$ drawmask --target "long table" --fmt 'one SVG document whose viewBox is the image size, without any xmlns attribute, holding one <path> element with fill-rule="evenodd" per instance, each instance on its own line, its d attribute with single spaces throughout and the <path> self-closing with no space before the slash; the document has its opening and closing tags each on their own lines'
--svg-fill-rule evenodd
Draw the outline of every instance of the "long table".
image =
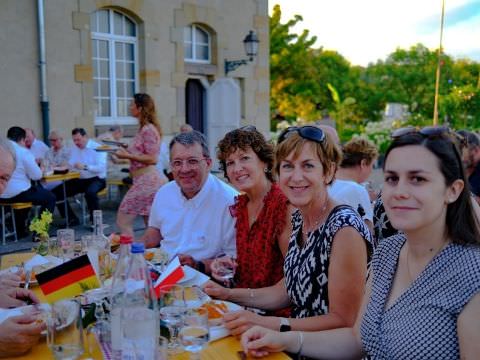
<svg viewBox="0 0 480 360">
<path fill-rule="evenodd" d="M 241 350 L 240 340 L 235 337 L 230 336 L 210 343 L 203 351 L 201 355 L 201 360 L 240 360 L 237 351 Z M 45 338 L 42 338 L 40 342 L 28 353 L 24 356 L 12 358 L 17 360 L 30 359 L 43 359 L 41 360 L 53 359 L 53 356 L 46 343 Z M 29 260 L 35 254 L 31 253 L 17 253 L 2 256 L 1 260 L 0 269 L 5 269 Z M 104 359 L 99 346 L 93 338 L 84 339 L 95 344 L 91 355 L 86 353 L 79 359 Z M 263 358 L 269 360 L 286 360 L 291 358 L 283 353 L 277 353 Z M 186 352 L 174 356 L 172 360 L 189 360 L 189 354 Z M 32 289 L 42 302 L 46 300 L 38 287 L 33 287 Z"/>
</svg>

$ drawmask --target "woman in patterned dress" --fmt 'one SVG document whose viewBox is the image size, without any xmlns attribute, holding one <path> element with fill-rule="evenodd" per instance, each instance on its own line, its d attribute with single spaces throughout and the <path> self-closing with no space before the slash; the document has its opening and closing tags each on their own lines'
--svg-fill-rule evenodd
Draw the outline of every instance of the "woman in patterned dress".
<svg viewBox="0 0 480 360">
<path fill-rule="evenodd" d="M 428 127 L 420 130 L 412 129 L 400 129 L 392 135 L 393 141 L 386 154 L 382 195 L 385 208 L 392 225 L 402 232 L 383 240 L 375 251 L 372 263 L 372 275 L 369 280 L 360 313 L 354 326 L 350 328 L 310 333 L 293 332 L 287 335 L 260 328 L 249 329 L 242 339 L 244 348 L 255 356 L 262 356 L 270 352 L 288 350 L 319 358 L 359 358 L 364 354 L 376 359 L 478 359 L 480 352 L 480 240 L 479 225 L 472 208 L 472 201 L 458 149 L 447 127 Z"/>
<path fill-rule="evenodd" d="M 115 152 L 115 156 L 121 159 L 126 159 L 130 160 L 130 173 L 133 179 L 133 185 L 129 190 L 121 202 L 117 215 L 117 225 L 122 233 L 133 236 L 133 222 L 137 215 L 144 217 L 145 224 L 147 224 L 151 206 L 155 195 L 157 191 L 166 181 L 164 176 L 158 172 L 155 166 L 160 149 L 162 132 L 157 118 L 153 99 L 148 94 L 142 93 L 134 95 L 130 108 L 131 115 L 137 118 L 139 122 L 139 130 L 127 149 L 121 149 Z"/>
<path fill-rule="evenodd" d="M 217 155 L 224 171 L 224 175 L 240 193 L 230 211 L 236 220 L 236 233 L 237 265 L 234 281 L 235 287 L 244 288 L 259 288 L 273 285 L 283 278 L 283 269 L 284 257 L 287 251 L 289 238 L 291 232 L 290 219 L 292 211 L 287 199 L 273 178 L 272 172 L 274 159 L 273 145 L 267 142 L 262 134 L 253 126 L 247 126 L 228 132 L 223 139 L 219 142 Z M 215 270 L 211 273 L 215 278 Z"/>
<path fill-rule="evenodd" d="M 247 310 L 224 314 L 224 325 L 234 334 L 239 334 L 256 324 L 262 325 L 274 330 L 312 330 L 327 329 L 350 326 L 354 323 L 365 287 L 367 268 L 367 250 L 370 246 L 370 232 L 355 210 L 347 206 L 337 206 L 328 195 L 327 187 L 332 181 L 341 155 L 333 141 L 319 128 L 311 126 L 289 128 L 280 135 L 275 155 L 280 187 L 292 205 L 298 209 L 292 215 L 292 230 L 284 266 L 284 278 L 273 286 L 257 289 L 229 289 L 221 294 L 223 298 L 245 305 L 272 311 L 292 304 L 292 319 L 269 316 L 261 316 Z"/>
</svg>

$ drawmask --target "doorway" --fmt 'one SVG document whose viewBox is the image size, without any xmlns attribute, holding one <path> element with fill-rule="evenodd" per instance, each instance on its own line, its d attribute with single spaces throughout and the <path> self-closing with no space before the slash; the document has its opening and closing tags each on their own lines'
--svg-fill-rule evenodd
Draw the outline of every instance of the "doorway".
<svg viewBox="0 0 480 360">
<path fill-rule="evenodd" d="M 193 129 L 204 133 L 205 90 L 200 80 L 198 79 L 188 79 L 186 85 L 186 92 L 185 96 L 186 102 L 186 123 L 192 126 Z"/>
</svg>

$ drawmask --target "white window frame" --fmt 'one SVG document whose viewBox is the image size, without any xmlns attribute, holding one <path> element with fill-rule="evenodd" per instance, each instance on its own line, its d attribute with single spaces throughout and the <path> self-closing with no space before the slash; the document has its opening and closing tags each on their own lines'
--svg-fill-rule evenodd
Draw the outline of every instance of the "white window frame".
<svg viewBox="0 0 480 360">
<path fill-rule="evenodd" d="M 110 106 L 110 110 L 111 116 L 101 116 L 95 115 L 94 125 L 110 125 L 114 124 L 125 125 L 134 125 L 138 122 L 136 118 L 129 116 L 117 116 L 117 106 L 116 69 L 115 44 L 118 43 L 124 43 L 133 44 L 134 52 L 134 93 L 138 92 L 139 85 L 138 46 L 138 40 L 137 36 L 131 36 L 117 35 L 113 33 L 114 14 L 115 12 L 127 18 L 135 24 L 135 34 L 138 34 L 138 24 L 131 18 L 125 14 L 116 10 L 108 9 L 101 9 L 98 11 L 107 10 L 109 13 L 109 22 L 110 26 L 109 33 L 91 32 L 91 37 L 92 45 L 93 47 L 93 40 L 108 41 L 109 74 Z M 95 79 L 93 86 L 96 86 Z"/>
<path fill-rule="evenodd" d="M 205 28 L 197 24 L 191 24 L 185 28 L 190 29 L 191 35 L 191 39 L 190 45 L 192 54 L 192 58 L 187 58 L 185 55 L 184 59 L 186 62 L 195 63 L 210 64 L 212 58 L 211 54 L 212 50 L 212 37 L 209 31 Z M 197 28 L 206 33 L 208 41 L 207 43 L 208 51 L 208 60 L 201 59 L 196 58 L 196 47 L 197 43 L 196 38 L 196 30 Z M 188 43 L 183 38 L 183 40 L 184 45 Z"/>
</svg>

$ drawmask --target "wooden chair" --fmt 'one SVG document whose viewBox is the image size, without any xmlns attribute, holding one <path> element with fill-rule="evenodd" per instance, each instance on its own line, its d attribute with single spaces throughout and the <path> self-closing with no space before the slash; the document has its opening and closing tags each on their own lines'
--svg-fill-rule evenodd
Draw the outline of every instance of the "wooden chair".
<svg viewBox="0 0 480 360">
<path fill-rule="evenodd" d="M 14 236 L 15 242 L 19 241 L 17 237 L 17 232 L 15 220 L 15 214 L 14 210 L 19 210 L 23 209 L 32 208 L 33 204 L 30 202 L 24 202 L 12 203 L 0 202 L 1 213 L 2 221 L 2 244 L 5 245 L 7 237 Z M 6 220 L 7 208 L 10 208 L 11 213 L 12 225 L 13 231 L 8 231 L 6 227 Z"/>
</svg>

